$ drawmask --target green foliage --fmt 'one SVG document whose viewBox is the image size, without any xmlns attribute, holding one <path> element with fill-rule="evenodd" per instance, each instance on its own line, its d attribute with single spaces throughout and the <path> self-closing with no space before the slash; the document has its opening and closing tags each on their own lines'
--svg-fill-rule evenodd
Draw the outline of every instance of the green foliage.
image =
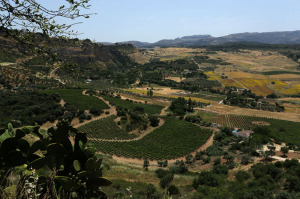
<svg viewBox="0 0 300 199">
<path fill-rule="evenodd" d="M 219 124 L 225 127 L 237 128 L 244 129 L 255 129 L 257 126 L 257 130 L 263 135 L 267 135 L 267 137 L 273 138 L 278 141 L 295 144 L 300 142 L 300 135 L 297 130 L 300 129 L 300 122 L 296 122 L 269 118 L 253 116 L 233 115 L 225 115 L 217 114 L 206 112 L 199 112 L 199 114 L 203 119 L 203 121 L 208 122 Z M 253 122 L 258 121 L 269 123 L 271 126 L 258 126 Z M 281 130 L 284 129 L 284 131 Z"/>
<path fill-rule="evenodd" d="M 152 132 L 141 139 L 136 141 L 126 142 L 114 142 L 96 141 L 92 141 L 97 149 L 102 152 L 122 156 L 139 158 L 160 159 L 169 159 L 182 156 L 191 152 L 195 150 L 200 146 L 208 139 L 212 132 L 209 130 L 202 129 L 188 122 L 170 118 L 166 118 L 165 124 Z"/>
<path fill-rule="evenodd" d="M 130 134 L 124 130 L 119 127 L 114 120 L 117 116 L 110 116 L 94 121 L 93 121 L 79 127 L 78 131 L 86 133 L 88 138 L 97 139 L 110 139 L 112 140 L 117 139 L 121 140 L 132 139 L 136 137 L 138 137 L 134 134 Z"/>
<path fill-rule="evenodd" d="M 123 100 L 117 97 L 114 97 L 104 96 L 102 97 L 110 102 L 110 104 L 111 104 L 117 107 L 120 107 L 125 108 L 129 110 L 133 110 L 137 107 L 141 107 L 144 109 L 145 113 L 154 114 L 160 114 L 161 110 L 162 110 L 163 106 L 157 105 L 144 104 L 131 102 L 126 100 Z"/>
<path fill-rule="evenodd" d="M 39 126 L 34 127 L 33 133 L 39 136 L 40 139 L 36 141 L 30 146 L 28 142 L 22 138 L 27 134 L 20 129 L 16 130 L 15 136 L 7 138 L 1 143 L 0 150 L 0 158 L 2 163 L 0 167 L 1 175 L 0 191 L 4 185 L 5 186 L 8 181 L 5 175 L 10 172 L 14 172 L 13 168 L 22 165 L 27 165 L 28 170 L 34 169 L 38 171 L 46 168 L 50 169 L 52 174 L 45 176 L 39 176 L 37 183 L 37 192 L 35 193 L 45 197 L 54 197 L 58 195 L 63 198 L 75 193 L 79 198 L 86 197 L 104 197 L 106 194 L 99 190 L 99 186 L 107 186 L 111 184 L 109 180 L 102 178 L 102 166 L 101 168 L 102 159 L 97 158 L 95 154 L 95 150 L 86 147 L 87 138 L 84 133 L 79 133 L 66 122 L 59 122 L 56 128 L 52 128 L 48 130 L 48 136 L 45 137 L 39 133 Z M 25 188 L 24 181 L 21 179 L 18 186 Z M 72 134 L 74 137 L 74 144 L 73 146 L 69 138 Z M 46 190 L 54 186 L 53 182 L 55 182 L 55 189 L 49 192 Z M 23 172 L 22 178 L 28 178 L 27 172 Z M 38 150 L 42 151 L 41 155 L 36 154 Z"/>
<path fill-rule="evenodd" d="M 82 90 L 80 89 L 55 89 L 53 90 L 48 90 L 44 92 L 49 93 L 58 93 L 65 102 L 73 106 L 78 110 L 88 110 L 92 108 L 101 109 L 108 109 L 109 107 L 107 104 L 100 99 L 96 97 L 92 96 L 87 96 L 82 94 Z"/>
<path fill-rule="evenodd" d="M 59 96 L 55 94 L 44 94 L 34 91 L 22 91 L 18 92 L 6 91 L 0 91 L 0 99 L 1 97 L 0 106 L 0 127 L 6 127 L 8 123 L 12 123 L 13 126 L 18 127 L 22 125 L 34 125 L 35 123 L 42 124 L 48 121 L 53 121 L 59 117 L 63 115 L 64 108 L 58 103 L 60 100 Z"/>
<path fill-rule="evenodd" d="M 171 195 L 175 195 L 179 194 L 179 192 L 178 188 L 174 185 L 170 185 L 167 190 L 168 194 Z"/>
<path fill-rule="evenodd" d="M 235 178 L 236 180 L 241 182 L 246 180 L 250 179 L 251 176 L 250 175 L 248 172 L 241 170 L 240 170 L 235 174 Z"/>
</svg>

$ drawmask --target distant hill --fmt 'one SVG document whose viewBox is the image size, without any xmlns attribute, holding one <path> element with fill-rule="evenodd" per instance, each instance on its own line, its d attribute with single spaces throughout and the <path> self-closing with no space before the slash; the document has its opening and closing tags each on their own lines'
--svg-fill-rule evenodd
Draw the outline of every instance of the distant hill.
<svg viewBox="0 0 300 199">
<path fill-rule="evenodd" d="M 243 33 L 231 34 L 226 36 L 218 37 L 214 37 L 210 35 L 203 35 L 185 36 L 180 38 L 172 39 L 166 39 L 153 43 L 141 42 L 137 41 L 133 41 L 121 42 L 124 43 L 129 43 L 134 45 L 138 47 L 152 47 L 156 46 L 161 47 L 184 46 L 196 46 L 217 45 L 235 42 L 251 42 L 271 44 L 300 44 L 300 31 L 298 30 L 296 31 L 269 32 L 257 33 L 259 32 L 248 33 L 250 32 Z"/>
</svg>

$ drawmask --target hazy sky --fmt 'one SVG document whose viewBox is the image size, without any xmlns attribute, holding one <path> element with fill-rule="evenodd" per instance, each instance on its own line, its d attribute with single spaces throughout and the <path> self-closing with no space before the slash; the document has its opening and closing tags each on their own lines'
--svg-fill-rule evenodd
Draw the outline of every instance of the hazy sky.
<svg viewBox="0 0 300 199">
<path fill-rule="evenodd" d="M 97 41 L 113 42 L 135 40 L 153 42 L 163 39 L 173 39 L 177 37 L 192 35 L 207 34 L 214 36 L 222 36 L 233 33 L 250 32 L 285 31 L 300 30 L 300 0 L 90 0 L 92 7 L 88 12 L 99 13 L 88 19 L 82 19 L 82 24 L 76 25 L 73 29 L 85 34 L 77 36 L 82 39 L 85 38 L 95 39 Z M 47 0 L 48 6 L 58 5 L 61 0 Z"/>
</svg>

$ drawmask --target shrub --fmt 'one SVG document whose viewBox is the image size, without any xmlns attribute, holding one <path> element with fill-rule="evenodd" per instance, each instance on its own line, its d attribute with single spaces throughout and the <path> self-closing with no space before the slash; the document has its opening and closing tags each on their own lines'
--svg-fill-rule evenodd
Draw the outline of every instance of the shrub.
<svg viewBox="0 0 300 199">
<path fill-rule="evenodd" d="M 175 195 L 179 194 L 179 190 L 178 189 L 175 185 L 172 185 L 168 187 L 167 191 L 169 195 Z"/>
<path fill-rule="evenodd" d="M 235 174 L 235 179 L 238 181 L 242 181 L 250 179 L 251 176 L 250 175 L 248 172 L 241 170 L 239 171 Z"/>
</svg>

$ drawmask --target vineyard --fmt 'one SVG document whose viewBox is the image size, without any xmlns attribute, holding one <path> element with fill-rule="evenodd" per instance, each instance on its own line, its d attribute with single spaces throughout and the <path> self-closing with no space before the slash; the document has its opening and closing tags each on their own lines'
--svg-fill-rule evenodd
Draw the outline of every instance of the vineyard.
<svg viewBox="0 0 300 199">
<path fill-rule="evenodd" d="M 116 124 L 114 120 L 117 117 L 114 115 L 97 120 L 88 123 L 78 128 L 79 131 L 87 133 L 87 137 L 93 139 L 98 139 L 119 140 L 123 140 L 132 139 L 138 136 L 134 134 L 129 134 L 129 133 L 122 129 Z"/>
<path fill-rule="evenodd" d="M 184 121 L 172 118 L 167 118 L 165 124 L 139 140 L 130 142 L 110 142 L 90 140 L 92 144 L 100 151 L 104 153 L 113 155 L 122 156 L 133 158 L 137 158 L 144 159 L 142 158 L 157 159 L 170 159 L 183 156 L 195 150 L 205 143 L 212 133 L 211 131 L 206 129 L 202 129 L 194 124 Z"/>
<path fill-rule="evenodd" d="M 132 102 L 125 100 L 120 99 L 120 98 L 105 96 L 103 96 L 104 99 L 110 102 L 111 105 L 118 106 L 125 108 L 129 110 L 133 110 L 136 107 L 142 107 L 146 113 L 153 114 L 160 114 L 160 113 L 163 108 L 164 107 L 159 105 L 145 104 Z"/>
<path fill-rule="evenodd" d="M 109 107 L 106 103 L 99 99 L 99 98 L 91 96 L 83 95 L 81 89 L 56 89 L 52 90 L 49 90 L 44 92 L 51 93 L 57 93 L 63 98 L 65 102 L 70 104 L 74 106 L 78 109 L 85 110 L 87 110 L 93 107 L 93 108 L 102 109 L 108 109 Z"/>
<path fill-rule="evenodd" d="M 285 142 L 290 143 L 296 143 L 294 144 L 300 143 L 300 122 L 295 122 L 269 118 L 253 116 L 235 115 L 231 115 L 217 114 L 209 112 L 204 112 L 202 111 L 198 113 L 202 118 L 206 122 L 215 123 L 220 125 L 223 127 L 227 127 L 244 129 L 246 130 L 253 129 L 258 126 L 258 124 L 270 126 L 274 130 L 271 136 L 275 139 Z"/>
</svg>

